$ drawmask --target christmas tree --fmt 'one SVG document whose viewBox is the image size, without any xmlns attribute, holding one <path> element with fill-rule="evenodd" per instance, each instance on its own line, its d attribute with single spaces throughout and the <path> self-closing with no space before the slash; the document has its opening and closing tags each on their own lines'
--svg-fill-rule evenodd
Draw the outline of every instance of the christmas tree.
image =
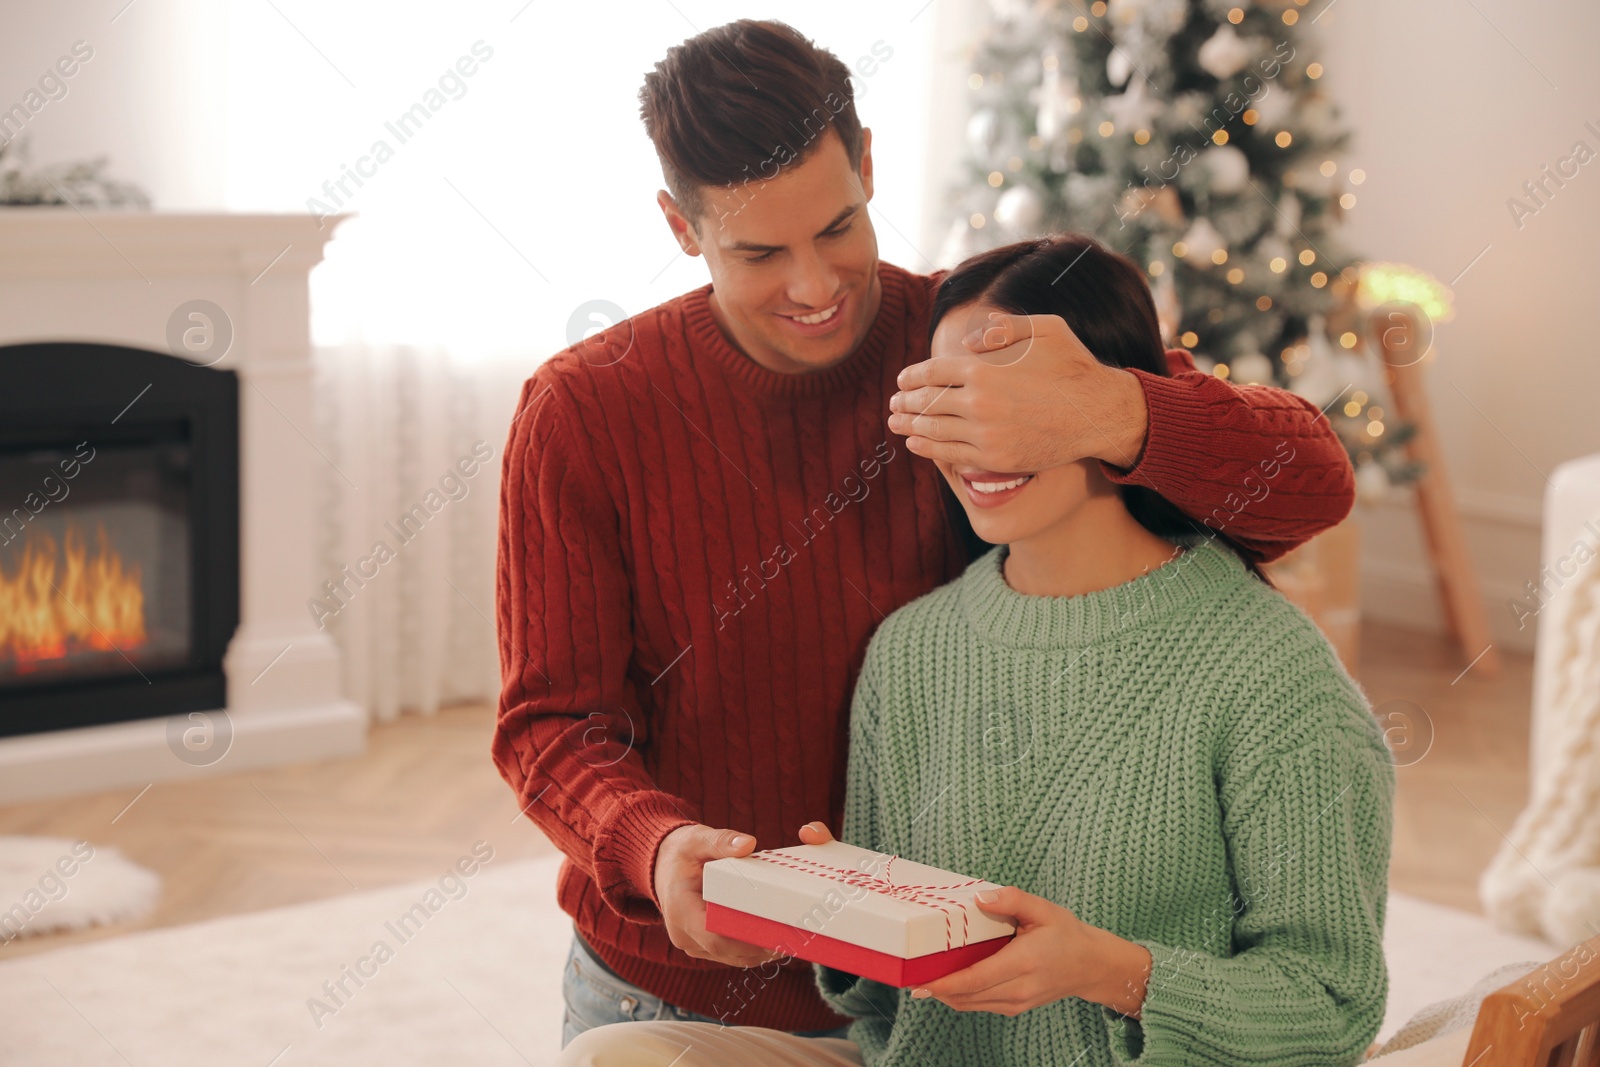
<svg viewBox="0 0 1600 1067">
<path fill-rule="evenodd" d="M 1201 368 L 1237 381 L 1286 384 L 1327 411 L 1370 485 L 1414 475 L 1398 453 L 1405 428 L 1386 424 L 1376 394 L 1382 385 L 1350 329 L 1330 338 L 1328 316 L 1339 317 L 1361 275 L 1335 232 L 1342 213 L 1353 208 L 1363 172 L 1342 168 L 1338 156 L 1347 139 L 1333 104 L 1318 84 L 1324 72 L 1306 36 L 1305 0 L 1096 0 L 993 0 L 994 18 L 975 48 L 968 84 L 975 98 L 967 130 L 969 171 L 958 191 L 960 212 L 940 257 L 946 262 L 1024 237 L 1062 229 L 1089 232 L 1146 268 L 1169 341 L 1193 351 Z"/>
</svg>

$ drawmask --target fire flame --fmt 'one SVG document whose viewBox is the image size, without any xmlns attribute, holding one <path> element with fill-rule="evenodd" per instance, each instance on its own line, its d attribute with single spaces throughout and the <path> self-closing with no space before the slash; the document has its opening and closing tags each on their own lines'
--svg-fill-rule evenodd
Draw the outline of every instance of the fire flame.
<svg viewBox="0 0 1600 1067">
<path fill-rule="evenodd" d="M 128 650 L 146 643 L 141 567 L 127 564 L 113 548 L 103 525 L 97 526 L 97 553 L 90 557 L 81 530 L 69 525 L 59 545 L 51 534 L 29 535 L 13 574 L 0 567 L 0 667 L 9 666 L 22 674 L 34 670 L 41 661 L 62 658 L 81 651 Z"/>
</svg>

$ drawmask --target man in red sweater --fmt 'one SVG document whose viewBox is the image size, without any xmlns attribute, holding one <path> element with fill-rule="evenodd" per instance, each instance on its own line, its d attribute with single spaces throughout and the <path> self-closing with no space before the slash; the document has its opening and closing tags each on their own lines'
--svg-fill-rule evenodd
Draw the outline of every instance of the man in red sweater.
<svg viewBox="0 0 1600 1067">
<path fill-rule="evenodd" d="M 815 993 L 811 967 L 706 932 L 700 868 L 709 859 L 798 843 L 797 829 L 815 818 L 840 823 L 850 694 L 870 634 L 888 613 L 958 575 L 971 559 L 970 533 L 930 457 L 947 458 L 974 471 L 1027 472 L 1095 457 L 1115 481 L 1149 487 L 1263 561 L 1344 518 L 1354 497 L 1347 455 L 1316 408 L 1274 388 L 1238 387 L 1196 371 L 1186 352 L 1171 352 L 1172 378 L 1098 364 L 1057 317 L 1003 318 L 968 341 L 984 358 L 928 360 L 929 303 L 940 276 L 916 275 L 879 260 L 868 205 L 873 188 L 870 132 L 858 124 L 844 64 L 781 23 L 737 21 L 676 46 L 645 80 L 642 113 L 667 179 L 657 202 L 683 251 L 705 258 L 712 281 L 553 356 L 526 384 L 504 457 L 497 591 L 503 686 L 493 757 L 527 813 L 566 855 L 557 892 L 578 933 L 568 965 L 566 1041 L 591 1025 L 631 1018 L 707 1019 L 817 1034 L 845 1024 Z"/>
</svg>

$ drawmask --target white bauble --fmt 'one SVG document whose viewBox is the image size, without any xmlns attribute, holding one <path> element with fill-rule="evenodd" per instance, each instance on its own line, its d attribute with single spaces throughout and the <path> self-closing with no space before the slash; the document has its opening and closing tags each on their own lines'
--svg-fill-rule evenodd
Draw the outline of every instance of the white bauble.
<svg viewBox="0 0 1600 1067">
<path fill-rule="evenodd" d="M 992 157 L 998 148 L 1000 139 L 999 118 L 992 108 L 980 108 L 970 115 L 965 132 L 971 152 L 981 160 L 986 160 Z"/>
<path fill-rule="evenodd" d="M 1205 42 L 1198 49 L 1198 63 L 1205 71 L 1220 80 L 1232 77 L 1247 65 L 1251 57 L 1251 48 L 1237 33 L 1231 25 L 1223 25 Z"/>
<path fill-rule="evenodd" d="M 1144 79 L 1140 78 L 1131 84 L 1125 93 L 1106 97 L 1102 106 L 1119 129 L 1134 130 L 1151 127 L 1162 106 L 1159 102 L 1146 98 Z"/>
<path fill-rule="evenodd" d="M 995 221 L 1006 229 L 1018 234 L 1033 233 L 1043 216 L 1044 204 L 1038 192 L 1031 186 L 1024 184 L 1015 184 L 1000 195 L 992 213 Z"/>
<path fill-rule="evenodd" d="M 1234 357 L 1230 364 L 1230 378 L 1238 384 L 1255 384 L 1270 383 L 1272 379 L 1273 367 L 1269 358 L 1259 352 L 1252 351 Z"/>
<path fill-rule="evenodd" d="M 1369 461 L 1357 466 L 1355 473 L 1355 485 L 1357 497 L 1364 503 L 1372 503 L 1380 501 L 1386 497 L 1391 487 L 1391 482 L 1386 470 L 1379 462 Z"/>
<path fill-rule="evenodd" d="M 1022 20 L 1030 15 L 1032 5 L 1030 0 L 991 0 L 991 6 L 997 21 L 1005 22 Z"/>
<path fill-rule="evenodd" d="M 1213 264 L 1213 253 L 1226 248 L 1226 242 L 1207 217 L 1201 217 L 1195 221 L 1184 235 L 1182 241 L 1186 247 L 1184 258 L 1190 263 L 1203 269 L 1209 269 Z"/>
<path fill-rule="evenodd" d="M 1253 255 L 1257 260 L 1268 263 L 1275 258 L 1281 258 L 1287 263 L 1292 259 L 1293 253 L 1287 243 L 1280 237 L 1275 234 L 1269 234 L 1258 242 L 1253 251 Z"/>
<path fill-rule="evenodd" d="M 1290 92 L 1278 84 L 1270 82 L 1266 84 L 1266 90 L 1250 104 L 1258 113 L 1257 128 L 1264 131 L 1275 131 L 1283 128 L 1293 111 L 1294 101 Z"/>
<path fill-rule="evenodd" d="M 1210 148 L 1202 153 L 1200 158 L 1210 176 L 1212 191 L 1227 195 L 1240 192 L 1247 188 L 1250 171 L 1248 159 L 1240 149 L 1229 144 Z"/>
<path fill-rule="evenodd" d="M 1126 52 L 1119 47 L 1113 49 L 1108 55 L 1106 63 L 1106 71 L 1109 82 L 1115 86 L 1120 87 L 1127 82 L 1132 72 L 1132 61 Z"/>
</svg>

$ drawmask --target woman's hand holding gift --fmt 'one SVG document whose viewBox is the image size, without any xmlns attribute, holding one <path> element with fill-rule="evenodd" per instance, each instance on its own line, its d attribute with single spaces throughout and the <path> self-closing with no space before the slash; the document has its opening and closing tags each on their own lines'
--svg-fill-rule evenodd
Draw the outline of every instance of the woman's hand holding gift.
<svg viewBox="0 0 1600 1067">
<path fill-rule="evenodd" d="M 1011 1016 L 1070 996 L 1097 1003 L 1134 1018 L 1140 1015 L 1153 958 L 1145 948 L 1081 921 L 1068 909 L 1012 886 L 977 893 L 977 905 L 987 914 L 1016 919 L 1018 931 L 1014 939 L 994 955 L 912 991 L 913 998 L 933 997 L 957 1011 L 981 1010 Z"/>
<path fill-rule="evenodd" d="M 917 999 L 933 997 L 957 1011 L 981 1010 L 1009 1016 L 1071 996 L 1104 1005 L 1136 1019 L 1140 1014 L 1152 960 L 1147 949 L 1079 920 L 1070 910 L 1013 886 L 977 893 L 978 906 L 987 914 L 1015 919 L 1018 931 L 1012 941 L 992 956 L 912 991 Z M 800 841 L 811 846 L 835 840 L 823 822 L 813 822 L 800 829 Z"/>
</svg>

